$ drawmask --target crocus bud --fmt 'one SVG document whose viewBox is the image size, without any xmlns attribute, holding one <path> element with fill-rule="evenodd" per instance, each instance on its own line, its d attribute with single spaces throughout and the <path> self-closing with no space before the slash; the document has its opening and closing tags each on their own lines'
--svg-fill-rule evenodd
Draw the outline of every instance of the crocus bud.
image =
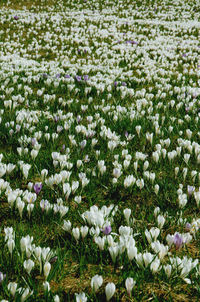
<svg viewBox="0 0 200 302">
<path fill-rule="evenodd" d="M 137 249 L 134 245 L 130 245 L 127 249 L 127 252 L 129 260 L 132 261 L 134 258 L 135 257 L 137 256 Z"/>
<path fill-rule="evenodd" d="M 20 241 L 20 246 L 22 254 L 24 252 L 25 252 L 27 245 L 28 241 L 27 243 L 27 238 L 26 237 L 22 237 Z"/>
<path fill-rule="evenodd" d="M 49 282 L 46 281 L 44 282 L 43 283 L 44 290 L 49 292 L 50 290 L 50 286 Z"/>
<path fill-rule="evenodd" d="M 156 217 L 160 212 L 160 208 L 158 207 L 157 206 L 154 210 L 154 216 Z"/>
<path fill-rule="evenodd" d="M 125 284 L 127 291 L 128 295 L 131 296 L 131 292 L 136 283 L 136 281 L 132 280 L 134 279 L 130 277 L 126 279 Z"/>
<path fill-rule="evenodd" d="M 196 201 L 197 207 L 199 207 L 200 205 L 200 191 L 196 191 L 198 192 L 194 192 L 194 197 Z"/>
<path fill-rule="evenodd" d="M 80 231 L 81 231 L 81 235 L 83 239 L 87 236 L 89 228 L 86 226 L 81 226 Z"/>
<path fill-rule="evenodd" d="M 48 276 L 51 268 L 51 264 L 49 262 L 45 262 L 43 269 L 44 271 L 44 275 L 47 280 L 47 278 Z"/>
<path fill-rule="evenodd" d="M 6 274 L 3 274 L 1 271 L 0 274 L 0 285 L 2 283 L 6 276 Z"/>
<path fill-rule="evenodd" d="M 123 212 L 127 223 L 129 226 L 129 220 L 131 213 L 131 209 L 126 208 L 126 210 L 125 208 Z"/>
<path fill-rule="evenodd" d="M 15 241 L 13 239 L 9 239 L 7 243 L 9 251 L 12 257 L 12 253 L 15 247 Z"/>
<path fill-rule="evenodd" d="M 27 210 L 29 218 L 30 219 L 31 214 L 32 210 L 33 212 L 34 204 L 28 204 L 27 206 Z"/>
<path fill-rule="evenodd" d="M 17 287 L 17 283 L 13 282 L 10 282 L 8 285 L 8 289 L 13 297 L 15 296 L 16 291 Z"/>
<path fill-rule="evenodd" d="M 58 295 L 55 295 L 54 298 L 54 302 L 60 302 L 60 299 Z"/>
<path fill-rule="evenodd" d="M 157 258 L 151 263 L 150 268 L 153 274 L 157 273 L 159 269 L 160 265 L 160 259 Z"/>
<path fill-rule="evenodd" d="M 26 288 L 23 292 L 22 296 L 21 297 L 21 302 L 24 302 L 29 296 L 33 294 L 33 290 L 30 294 L 29 291 L 30 291 L 29 288 Z"/>
<path fill-rule="evenodd" d="M 114 283 L 108 283 L 105 288 L 106 298 L 107 302 L 108 301 L 111 299 L 115 292 L 116 288 L 116 287 Z"/>
<path fill-rule="evenodd" d="M 110 254 L 113 262 L 115 263 L 116 261 L 116 259 L 119 253 L 119 246 L 112 246 L 108 248 Z"/>
<path fill-rule="evenodd" d="M 163 215 L 158 215 L 157 220 L 158 226 L 160 230 L 163 226 L 165 222 L 165 219 Z"/>
<path fill-rule="evenodd" d="M 99 288 L 100 288 L 103 282 L 103 280 L 102 276 L 96 275 L 93 277 L 92 276 L 91 282 L 91 286 L 94 291 L 97 292 Z"/>
<path fill-rule="evenodd" d="M 68 219 L 68 221 L 64 220 L 64 223 L 62 228 L 64 228 L 62 229 L 68 232 L 71 230 L 71 223 Z"/>
<path fill-rule="evenodd" d="M 79 240 L 80 236 L 80 231 L 78 227 L 72 229 L 72 234 L 76 240 L 77 242 Z"/>
<path fill-rule="evenodd" d="M 190 196 L 194 193 L 192 192 L 195 192 L 195 187 L 193 186 L 188 185 L 187 188 L 188 195 Z"/>
<path fill-rule="evenodd" d="M 169 279 L 170 275 L 171 277 L 172 266 L 169 264 L 168 264 L 164 266 L 165 273 Z"/>
<path fill-rule="evenodd" d="M 154 188 L 155 194 L 157 195 L 159 191 L 159 185 L 157 183 Z"/>
</svg>

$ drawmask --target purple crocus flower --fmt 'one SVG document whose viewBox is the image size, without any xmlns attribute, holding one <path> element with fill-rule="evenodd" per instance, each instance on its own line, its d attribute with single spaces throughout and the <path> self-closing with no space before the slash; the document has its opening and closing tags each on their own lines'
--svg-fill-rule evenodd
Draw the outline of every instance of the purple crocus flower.
<svg viewBox="0 0 200 302">
<path fill-rule="evenodd" d="M 54 121 L 57 122 L 58 122 L 59 118 L 58 116 L 55 116 Z"/>
<path fill-rule="evenodd" d="M 43 199 L 40 201 L 40 206 L 42 210 L 43 213 L 45 209 L 48 204 L 48 201 Z"/>
<path fill-rule="evenodd" d="M 77 76 L 75 77 L 78 82 L 80 82 L 82 78 L 81 76 Z"/>
<path fill-rule="evenodd" d="M 88 75 L 84 75 L 83 77 L 86 82 L 89 78 L 89 76 Z"/>
<path fill-rule="evenodd" d="M 125 134 L 124 134 L 126 138 L 128 137 L 128 133 L 129 132 L 125 131 Z"/>
<path fill-rule="evenodd" d="M 80 141 L 80 145 L 81 149 L 84 149 L 87 143 L 86 139 L 85 141 L 84 139 L 81 143 Z"/>
<path fill-rule="evenodd" d="M 34 147 L 36 143 L 36 139 L 34 138 L 32 138 L 31 143 L 33 147 Z"/>
<path fill-rule="evenodd" d="M 193 186 L 188 185 L 187 188 L 188 195 L 191 196 L 195 190 L 195 187 Z"/>
<path fill-rule="evenodd" d="M 66 78 L 70 78 L 70 75 L 66 74 L 65 77 Z"/>
<path fill-rule="evenodd" d="M 121 86 L 126 86 L 128 85 L 124 82 L 120 83 L 123 85 Z"/>
<path fill-rule="evenodd" d="M 132 45 L 136 44 L 137 45 L 139 43 L 133 40 L 129 40 L 125 42 L 128 44 L 129 43 L 130 44 L 134 44 Z"/>
<path fill-rule="evenodd" d="M 17 16 L 18 15 L 14 16 L 14 20 L 18 20 L 20 18 Z"/>
<path fill-rule="evenodd" d="M 82 119 L 80 115 L 78 115 L 76 119 L 78 124 L 79 123 L 80 123 Z"/>
<path fill-rule="evenodd" d="M 107 235 L 111 233 L 112 229 L 110 225 L 108 227 L 107 225 L 104 229 L 100 230 L 105 234 L 103 235 Z"/>
<path fill-rule="evenodd" d="M 62 147 L 61 152 L 64 152 L 65 148 L 65 144 L 63 144 Z"/>
<path fill-rule="evenodd" d="M 34 186 L 34 190 L 37 195 L 39 194 L 42 189 L 42 183 L 36 183 Z"/>
<path fill-rule="evenodd" d="M 191 227 L 191 224 L 187 222 L 185 226 L 186 231 L 190 231 Z"/>
<path fill-rule="evenodd" d="M 178 249 L 182 246 L 183 242 L 183 239 L 181 235 L 182 234 L 176 233 L 174 237 L 174 240 L 173 241 L 176 248 L 177 249 Z"/>
<path fill-rule="evenodd" d="M 115 88 L 117 86 L 118 82 L 116 80 L 114 83 Z"/>
</svg>

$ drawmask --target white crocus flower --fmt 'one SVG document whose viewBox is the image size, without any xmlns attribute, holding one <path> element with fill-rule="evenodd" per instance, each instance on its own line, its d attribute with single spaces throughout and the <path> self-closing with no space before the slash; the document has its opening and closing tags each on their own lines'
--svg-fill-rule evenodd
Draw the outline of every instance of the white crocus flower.
<svg viewBox="0 0 200 302">
<path fill-rule="evenodd" d="M 72 234 L 74 237 L 76 241 L 78 241 L 80 237 L 80 231 L 78 227 L 72 229 Z"/>
<path fill-rule="evenodd" d="M 49 292 L 50 290 L 50 286 L 49 282 L 46 281 L 44 282 L 43 283 L 44 290 Z"/>
<path fill-rule="evenodd" d="M 8 238 L 7 244 L 9 251 L 11 255 L 12 258 L 12 253 L 15 247 L 15 241 L 14 240 L 10 238 L 9 240 Z"/>
<path fill-rule="evenodd" d="M 125 217 L 127 223 L 129 226 L 129 220 L 131 213 L 131 209 L 126 208 L 126 209 L 123 210 L 123 213 Z"/>
<path fill-rule="evenodd" d="M 132 280 L 134 279 L 130 277 L 126 279 L 125 284 L 127 291 L 128 295 L 131 296 L 131 292 L 136 283 L 136 281 Z"/>
<path fill-rule="evenodd" d="M 13 282 L 10 282 L 8 285 L 8 289 L 13 297 L 15 296 L 16 291 L 17 287 L 17 283 Z"/>
<path fill-rule="evenodd" d="M 78 294 L 76 293 L 75 292 L 76 302 L 86 302 L 87 300 L 87 298 L 84 292 Z"/>
<path fill-rule="evenodd" d="M 106 239 L 105 237 L 95 236 L 94 241 L 95 239 L 95 242 L 98 246 L 100 250 L 104 250 L 104 247 Z"/>
<path fill-rule="evenodd" d="M 168 278 L 170 278 L 172 270 L 172 266 L 169 264 L 163 266 L 165 273 L 166 274 Z"/>
<path fill-rule="evenodd" d="M 33 268 L 35 264 L 31 259 L 27 259 L 29 260 L 25 260 L 23 264 L 24 267 L 28 274 L 30 274 L 30 273 Z"/>
<path fill-rule="evenodd" d="M 147 252 L 143 254 L 143 260 L 146 268 L 153 260 L 154 258 L 154 255 L 148 252 Z"/>
<path fill-rule="evenodd" d="M 165 222 L 165 219 L 163 215 L 158 215 L 157 217 L 157 221 L 159 229 L 161 229 L 163 226 Z"/>
<path fill-rule="evenodd" d="M 152 240 L 156 241 L 158 236 L 159 236 L 160 232 L 160 229 L 155 227 L 152 227 L 149 232 L 146 228 L 145 233 L 145 235 L 149 243 L 153 242 L 152 241 Z"/>
<path fill-rule="evenodd" d="M 108 301 L 111 299 L 115 292 L 116 288 L 116 287 L 114 283 L 108 283 L 105 288 L 106 298 L 107 302 Z"/>
<path fill-rule="evenodd" d="M 81 234 L 81 235 L 83 239 L 87 236 L 89 228 L 87 227 L 89 226 L 81 226 L 80 230 Z"/>
<path fill-rule="evenodd" d="M 46 280 L 50 272 L 51 268 L 51 264 L 47 261 L 48 262 L 45 262 L 43 269 L 45 278 Z"/>
<path fill-rule="evenodd" d="M 91 286 L 94 291 L 97 292 L 99 288 L 100 288 L 103 283 L 103 279 L 102 276 L 96 275 L 92 277 L 91 282 Z"/>
<path fill-rule="evenodd" d="M 135 257 L 136 259 L 137 253 L 137 248 L 133 245 L 129 245 L 127 248 L 127 254 L 130 261 L 132 261 Z"/>
<path fill-rule="evenodd" d="M 115 246 L 110 246 L 108 249 L 112 259 L 113 263 L 117 262 L 116 261 L 116 259 L 119 253 L 119 246 L 117 245 Z"/>
<path fill-rule="evenodd" d="M 160 269 L 160 259 L 156 257 L 156 259 L 151 263 L 150 268 L 153 274 L 157 273 Z"/>
<path fill-rule="evenodd" d="M 54 302 L 60 302 L 60 299 L 58 295 L 55 295 L 53 299 L 54 299 Z"/>
<path fill-rule="evenodd" d="M 198 208 L 199 206 L 200 208 L 200 191 L 196 191 L 198 192 L 194 192 L 194 197 Z"/>
<path fill-rule="evenodd" d="M 158 195 L 159 189 L 159 185 L 157 183 L 154 188 L 154 191 L 156 195 Z"/>
</svg>

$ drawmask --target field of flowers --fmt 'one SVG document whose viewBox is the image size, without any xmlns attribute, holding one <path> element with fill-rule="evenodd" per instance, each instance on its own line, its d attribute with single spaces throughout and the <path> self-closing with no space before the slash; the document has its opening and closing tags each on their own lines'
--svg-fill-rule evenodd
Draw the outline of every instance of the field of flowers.
<svg viewBox="0 0 200 302">
<path fill-rule="evenodd" d="M 200 115 L 200 12 L 199 1 L 173 0 L 106 0 L 102 1 L 90 0 L 0 0 L 0 301 L 35 301 L 75 301 L 79 302 L 92 301 L 200 301 L 200 296 Z"/>
</svg>

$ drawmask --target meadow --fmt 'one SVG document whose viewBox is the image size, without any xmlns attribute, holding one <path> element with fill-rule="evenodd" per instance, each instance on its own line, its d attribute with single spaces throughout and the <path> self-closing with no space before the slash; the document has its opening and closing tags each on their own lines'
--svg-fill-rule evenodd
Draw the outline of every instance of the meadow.
<svg viewBox="0 0 200 302">
<path fill-rule="evenodd" d="M 144 301 L 200 301 L 200 91 L 200 12 L 199 1 L 173 0 L 99 0 L 0 0 L 0 302 L 16 302 L 109 301 L 113 302 Z"/>
</svg>

